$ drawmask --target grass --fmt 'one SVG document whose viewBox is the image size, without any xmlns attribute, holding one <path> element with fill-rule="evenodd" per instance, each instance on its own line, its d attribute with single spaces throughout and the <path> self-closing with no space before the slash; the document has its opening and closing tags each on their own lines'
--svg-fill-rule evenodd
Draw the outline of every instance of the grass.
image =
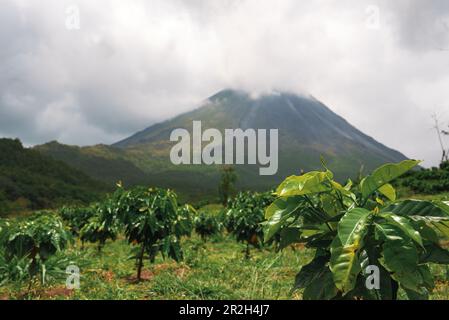
<svg viewBox="0 0 449 320">
<path fill-rule="evenodd" d="M 300 294 L 290 294 L 294 279 L 301 266 L 313 258 L 310 250 L 295 250 L 289 249 L 279 254 L 267 249 L 261 250 L 254 249 L 250 260 L 244 260 L 244 246 L 227 237 L 217 237 L 205 243 L 197 235 L 183 241 L 185 258 L 183 262 L 163 261 L 160 256 L 153 266 L 147 260 L 144 271 L 144 281 L 137 283 L 135 279 L 135 261 L 129 258 L 131 248 L 124 239 L 107 243 L 102 252 L 97 252 L 96 246 L 89 246 L 81 252 L 76 248 L 69 249 L 65 254 L 81 265 L 81 288 L 72 292 L 65 291 L 65 278 L 53 281 L 51 285 L 44 287 L 35 283 L 33 292 L 26 298 L 37 299 L 113 299 L 135 299 L 180 300 L 187 299 L 200 300 L 217 299 L 221 300 L 236 299 L 250 300 L 255 299 L 300 299 Z M 0 288 L 0 297 L 11 299 L 24 298 L 25 285 L 10 284 Z"/>
<path fill-rule="evenodd" d="M 135 282 L 135 261 L 129 258 L 131 248 L 124 239 L 108 243 L 100 254 L 95 246 L 89 246 L 82 251 L 72 248 L 64 254 L 79 264 L 81 271 L 81 284 L 79 290 L 71 291 L 65 289 L 65 277 L 53 281 L 46 286 L 35 283 L 30 294 L 24 294 L 27 284 L 20 285 L 13 283 L 0 288 L 0 297 L 4 299 L 31 299 L 118 300 L 209 300 L 213 299 L 224 300 L 272 300 L 301 299 L 301 292 L 291 293 L 294 279 L 301 266 L 309 262 L 313 256 L 313 251 L 308 249 L 288 249 L 278 254 L 269 249 L 260 250 L 254 249 L 250 260 L 244 260 L 244 246 L 227 237 L 217 237 L 205 243 L 199 237 L 195 236 L 190 239 L 184 240 L 185 258 L 183 262 L 164 261 L 159 257 L 154 265 L 150 265 L 147 260 L 143 275 L 144 281 Z M 435 277 L 436 287 L 430 299 L 449 300 L 449 269 L 445 266 L 432 265 L 432 272 Z M 400 294 L 400 298 L 405 298 L 405 294 Z"/>
</svg>

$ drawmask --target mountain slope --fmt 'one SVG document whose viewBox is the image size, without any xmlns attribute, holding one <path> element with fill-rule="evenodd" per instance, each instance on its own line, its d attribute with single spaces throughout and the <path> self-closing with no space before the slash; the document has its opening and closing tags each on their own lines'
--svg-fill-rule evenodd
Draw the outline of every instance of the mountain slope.
<svg viewBox="0 0 449 320">
<path fill-rule="evenodd" d="M 148 183 L 149 179 L 143 171 L 135 166 L 132 162 L 126 159 L 126 155 L 122 150 L 104 145 L 100 145 L 89 147 L 81 147 L 64 145 L 54 141 L 43 145 L 37 146 L 34 149 L 39 152 L 58 160 L 62 161 L 96 179 L 104 182 L 113 187 L 118 181 L 122 181 L 127 185 L 135 185 Z"/>
<path fill-rule="evenodd" d="M 174 144 L 169 142 L 170 133 L 176 128 L 183 128 L 191 131 L 193 120 L 202 120 L 203 129 L 216 128 L 222 131 L 227 128 L 279 129 L 279 173 L 273 177 L 259 177 L 258 166 L 242 166 L 237 168 L 243 176 L 240 182 L 243 187 L 267 187 L 278 182 L 285 177 L 303 170 L 312 170 L 320 167 L 320 156 L 324 157 L 330 168 L 334 170 L 338 178 L 343 179 L 356 175 L 363 165 L 367 171 L 387 162 L 395 162 L 407 159 L 404 155 L 383 145 L 361 132 L 316 99 L 289 93 L 277 93 L 253 98 L 245 92 L 232 90 L 224 90 L 211 97 L 199 108 L 162 123 L 154 125 L 114 145 L 123 150 L 129 155 L 139 158 L 139 154 L 152 155 L 152 163 L 156 159 L 169 161 L 169 150 Z M 199 169 L 193 166 L 177 168 L 165 165 L 165 171 L 194 171 Z M 151 165 L 142 159 L 140 163 L 143 169 L 151 172 Z M 209 172 L 213 169 L 201 167 L 203 172 Z"/>
<path fill-rule="evenodd" d="M 49 208 L 61 203 L 82 201 L 81 202 L 88 203 L 95 200 L 99 197 L 101 192 L 106 190 L 105 185 L 92 179 L 85 174 L 73 168 L 62 162 L 55 160 L 36 151 L 24 148 L 19 140 L 4 139 L 0 139 L 0 214 L 15 209 L 19 210 Z"/>
<path fill-rule="evenodd" d="M 401 161 L 407 158 L 404 155 L 383 145 L 361 132 L 316 99 L 284 92 L 264 95 L 254 98 L 244 91 L 224 90 L 208 99 L 198 108 L 161 123 L 156 124 L 130 137 L 111 146 L 97 146 L 80 148 L 64 146 L 54 143 L 36 147 L 40 152 L 66 162 L 88 174 L 110 184 L 122 179 L 128 184 L 142 184 L 172 188 L 189 198 L 200 198 L 216 196 L 219 179 L 219 170 L 218 166 L 194 165 L 186 165 L 176 166 L 170 163 L 170 149 L 176 144 L 169 140 L 172 131 L 181 127 L 192 132 L 192 121 L 201 120 L 203 131 L 209 128 L 217 128 L 223 133 L 225 129 L 279 129 L 279 170 L 275 176 L 259 176 L 259 165 L 240 165 L 235 167 L 239 176 L 238 187 L 242 189 L 264 190 L 273 187 L 287 176 L 305 171 L 313 170 L 321 168 L 320 156 L 323 156 L 329 168 L 335 172 L 337 179 L 342 180 L 358 175 L 361 166 L 367 172 L 384 163 Z"/>
</svg>

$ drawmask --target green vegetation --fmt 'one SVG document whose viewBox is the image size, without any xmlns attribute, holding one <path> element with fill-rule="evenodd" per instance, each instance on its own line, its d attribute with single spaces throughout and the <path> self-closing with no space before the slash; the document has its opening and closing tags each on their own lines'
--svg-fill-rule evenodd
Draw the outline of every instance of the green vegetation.
<svg viewBox="0 0 449 320">
<path fill-rule="evenodd" d="M 270 193 L 262 193 L 240 192 L 230 203 L 228 207 L 229 209 L 226 214 L 226 229 L 240 242 L 246 243 L 245 257 L 249 260 L 250 254 L 250 246 L 260 248 L 263 244 L 263 222 L 265 221 L 264 214 L 265 209 L 274 199 Z"/>
<path fill-rule="evenodd" d="M 235 184 L 238 178 L 234 168 L 231 166 L 224 166 L 221 171 L 221 178 L 219 187 L 219 191 L 220 199 L 225 207 L 228 203 L 228 201 L 235 192 Z"/>
<path fill-rule="evenodd" d="M 402 178 L 396 183 L 403 187 L 410 189 L 412 192 L 422 194 L 428 194 L 432 195 L 441 193 L 445 192 L 449 192 L 449 162 L 443 162 L 438 169 L 436 167 L 429 169 L 422 169 L 418 171 L 413 171 L 409 172 Z"/>
<path fill-rule="evenodd" d="M 398 164 L 384 165 L 363 179 L 357 186 L 350 181 L 344 187 L 333 180 L 333 174 L 328 170 L 321 172 L 312 172 L 299 176 L 288 177 L 276 190 L 278 198 L 266 211 L 267 224 L 266 241 L 278 233 L 284 246 L 293 243 L 304 243 L 307 247 L 316 249 L 313 261 L 303 267 L 296 278 L 295 289 L 304 289 L 303 295 L 304 299 L 397 299 L 399 289 L 403 290 L 410 299 L 427 299 L 435 284 L 430 269 L 429 263 L 449 265 L 449 252 L 443 248 L 440 240 L 449 238 L 449 205 L 439 201 L 396 200 L 396 192 L 390 183 L 417 165 L 418 161 L 407 160 Z M 366 272 L 368 266 L 375 266 L 379 268 L 380 286 L 370 289 L 365 285 L 369 279 Z"/>
<path fill-rule="evenodd" d="M 68 146 L 54 141 L 43 145 L 37 146 L 33 149 L 56 160 L 61 161 L 93 178 L 106 184 L 111 187 L 118 181 L 123 181 L 123 183 L 130 186 L 149 183 L 151 179 L 140 169 L 133 164 L 120 149 L 115 148 L 104 145 L 99 145 L 92 147 L 87 147 L 83 148 L 75 146 Z"/>
<path fill-rule="evenodd" d="M 98 203 L 87 206 L 65 206 L 57 212 L 37 212 L 30 216 L 0 221 L 0 298 L 23 299 L 311 299 L 449 299 L 448 273 L 449 253 L 446 240 L 449 235 L 449 203 L 432 199 L 397 199 L 397 191 L 390 184 L 419 163 L 409 160 L 396 164 L 384 165 L 357 183 L 349 181 L 344 186 L 335 181 L 332 172 L 327 169 L 289 177 L 272 193 L 242 192 L 228 202 L 227 208 L 214 204 L 195 209 L 188 204 L 180 205 L 177 195 L 172 190 L 140 187 L 125 189 L 119 184 L 117 190 Z M 70 290 L 65 287 L 65 269 L 72 264 L 81 269 L 81 289 Z M 380 288 L 368 289 L 365 285 L 370 278 L 367 266 L 379 267 Z M 250 246 L 258 248 L 249 254 Z"/>
<path fill-rule="evenodd" d="M 69 228 L 71 232 L 74 237 L 79 237 L 81 234 L 81 230 L 89 223 L 91 218 L 93 218 L 96 213 L 97 208 L 94 205 L 89 207 L 64 207 L 58 211 L 60 216 Z"/>
<path fill-rule="evenodd" d="M 129 243 L 135 245 L 137 248 L 134 253 L 137 261 L 137 280 L 140 282 L 143 265 L 144 255 L 147 254 L 150 262 L 154 263 L 157 253 L 160 252 L 164 258 L 167 256 L 177 261 L 182 260 L 183 256 L 180 244 L 180 237 L 190 235 L 192 223 L 189 210 L 179 209 L 176 194 L 170 190 L 154 189 L 136 188 L 127 192 L 120 188 L 116 200 L 115 198 L 116 211 L 119 219 L 125 228 L 125 235 Z"/>
<path fill-rule="evenodd" d="M 107 240 L 116 240 L 120 228 L 115 209 L 115 204 L 112 198 L 108 197 L 105 201 L 96 205 L 96 209 L 94 213 L 80 231 L 80 239 L 83 247 L 85 242 L 93 243 L 97 243 L 97 248 L 100 253 Z"/>
<path fill-rule="evenodd" d="M 213 236 L 218 235 L 222 230 L 222 226 L 217 217 L 209 213 L 202 211 L 194 218 L 194 225 L 195 231 L 201 238 L 205 242 L 209 238 Z"/>
<path fill-rule="evenodd" d="M 5 215 L 12 212 L 51 208 L 56 208 L 64 204 L 81 202 L 87 204 L 100 198 L 102 192 L 106 190 L 103 184 L 93 180 L 83 173 L 49 157 L 43 155 L 36 151 L 24 148 L 19 140 L 0 139 L 0 215 Z"/>
<path fill-rule="evenodd" d="M 41 283 L 45 283 L 46 279 L 47 261 L 58 252 L 64 249 L 72 239 L 70 234 L 58 216 L 44 212 L 36 214 L 30 218 L 17 220 L 13 222 L 4 222 L 0 231 L 0 239 L 2 246 L 3 255 L 1 261 L 0 269 L 4 269 L 1 277 L 5 277 L 3 281 L 7 280 L 20 281 L 29 280 L 28 291 L 30 291 L 33 281 L 35 277 L 40 277 Z"/>
</svg>

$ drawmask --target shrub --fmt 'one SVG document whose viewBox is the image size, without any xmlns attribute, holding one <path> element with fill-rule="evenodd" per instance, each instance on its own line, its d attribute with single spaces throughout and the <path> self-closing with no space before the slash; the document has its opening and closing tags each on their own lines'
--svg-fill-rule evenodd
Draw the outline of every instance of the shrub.
<svg viewBox="0 0 449 320">
<path fill-rule="evenodd" d="M 262 224 L 265 220 L 264 215 L 264 210 L 274 199 L 270 193 L 261 193 L 241 192 L 228 204 L 229 209 L 226 214 L 226 227 L 231 234 L 235 236 L 238 242 L 246 243 L 246 251 L 245 255 L 248 259 L 250 255 L 250 246 L 261 248 L 263 241 L 263 228 Z"/>
<path fill-rule="evenodd" d="M 120 229 L 120 224 L 117 216 L 116 205 L 113 198 L 111 197 L 96 205 L 89 214 L 94 213 L 80 231 L 80 240 L 83 242 L 98 243 L 98 251 L 101 251 L 107 240 L 115 240 Z"/>
<path fill-rule="evenodd" d="M 439 245 L 440 237 L 449 237 L 449 204 L 436 201 L 396 200 L 396 193 L 390 182 L 397 178 L 418 164 L 418 161 L 407 160 L 398 164 L 388 164 L 381 167 L 365 178 L 357 185 L 353 186 L 350 181 L 345 187 L 333 180 L 333 174 L 328 170 L 321 172 L 310 172 L 301 176 L 293 176 L 286 179 L 276 190 L 277 200 L 266 209 L 267 226 L 265 240 L 279 234 L 284 247 L 292 243 L 304 243 L 307 247 L 316 249 L 315 257 L 312 262 L 302 268 L 296 278 L 295 289 L 304 289 L 303 295 L 304 299 L 397 299 L 399 289 L 403 289 L 410 299 L 425 299 L 433 286 L 433 279 L 429 269 L 429 263 L 449 264 L 449 252 Z M 377 267 L 380 286 L 371 290 L 365 285 L 370 279 L 367 273 L 367 266 Z"/>
<path fill-rule="evenodd" d="M 191 229 L 190 212 L 188 207 L 183 210 L 179 210 L 177 202 L 177 196 L 173 191 L 160 189 L 148 189 L 139 187 L 129 191 L 121 190 L 119 195 L 116 200 L 117 212 L 125 229 L 125 235 L 129 242 L 138 247 L 135 256 L 137 263 L 137 279 L 141 281 L 141 273 L 143 266 L 143 261 L 146 253 L 151 262 L 154 262 L 158 252 L 160 252 L 164 258 L 169 257 L 179 262 L 183 257 L 180 242 L 181 237 L 190 233 Z"/>
<path fill-rule="evenodd" d="M 65 248 L 71 240 L 71 234 L 64 226 L 62 220 L 57 216 L 53 214 L 43 213 L 38 213 L 28 218 L 14 221 L 14 223 L 7 222 L 3 222 L 1 227 L 0 236 L 3 249 L 2 267 L 12 279 L 23 278 L 23 268 L 24 266 L 30 281 L 30 287 L 34 277 L 40 276 L 43 283 L 45 280 L 45 274 L 47 270 L 46 264 L 49 258 Z M 23 266 L 18 269 L 17 266 Z"/>
<path fill-rule="evenodd" d="M 195 229 L 196 233 L 201 237 L 203 241 L 205 241 L 212 236 L 219 234 L 221 230 L 221 227 L 219 222 L 216 217 L 210 214 L 204 213 L 206 212 L 201 212 L 200 214 L 196 216 L 194 221 Z"/>
<path fill-rule="evenodd" d="M 92 217 L 97 213 L 97 209 L 94 205 L 89 207 L 63 207 L 59 212 L 59 214 L 66 224 L 68 225 L 73 236 L 77 237 L 80 236 L 81 231 L 85 225 L 87 225 Z"/>
</svg>

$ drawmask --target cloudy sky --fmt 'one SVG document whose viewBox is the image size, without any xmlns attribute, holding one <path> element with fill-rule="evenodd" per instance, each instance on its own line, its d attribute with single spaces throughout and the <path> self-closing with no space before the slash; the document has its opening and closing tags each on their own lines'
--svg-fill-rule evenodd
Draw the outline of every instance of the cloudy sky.
<svg viewBox="0 0 449 320">
<path fill-rule="evenodd" d="M 18 137 L 29 146 L 53 140 L 82 145 L 114 142 L 154 123 L 195 107 L 204 99 L 223 88 L 233 87 L 255 92 L 277 89 L 310 93 L 364 132 L 411 157 L 426 160 L 427 165 L 437 164 L 441 154 L 431 115 L 436 112 L 445 126 L 449 125 L 449 1 L 445 0 L 314 0 L 308 1 L 286 0 L 95 0 L 0 0 L 0 136 Z"/>
</svg>

